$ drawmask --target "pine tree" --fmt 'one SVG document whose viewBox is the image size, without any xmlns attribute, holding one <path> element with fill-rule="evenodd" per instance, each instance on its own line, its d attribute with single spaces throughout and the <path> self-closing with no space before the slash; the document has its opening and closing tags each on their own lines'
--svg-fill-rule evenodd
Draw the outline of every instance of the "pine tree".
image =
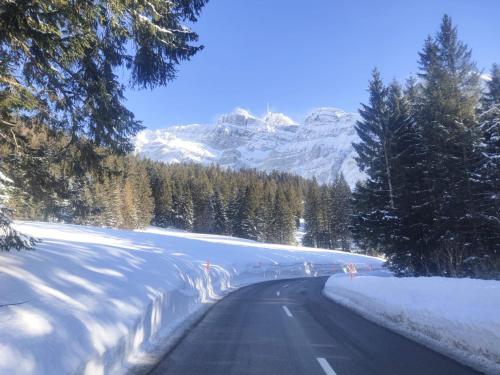
<svg viewBox="0 0 500 375">
<path fill-rule="evenodd" d="M 68 129 L 72 137 L 84 134 L 97 145 L 105 145 L 121 151 L 132 150 L 131 137 L 141 128 L 140 124 L 124 106 L 123 86 L 119 81 L 116 72 L 122 68 L 130 71 L 132 86 L 152 88 L 159 85 L 164 85 L 175 77 L 176 65 L 183 60 L 188 60 L 202 48 L 191 43 L 197 42 L 197 34 L 182 25 L 186 19 L 194 23 L 206 0 L 190 0 L 173 4 L 160 0 L 141 2 L 121 0 L 63 2 L 52 0 L 35 0 L 28 2 L 1 2 L 0 7 L 0 40 L 1 82 L 13 92 L 12 99 L 25 98 L 31 100 L 31 107 L 47 118 L 50 126 Z M 10 67 L 19 62 L 23 62 L 23 66 L 15 71 Z"/>
<path fill-rule="evenodd" d="M 491 216 L 500 217 L 500 177 L 500 76 L 500 68 L 496 65 L 494 65 L 491 72 L 491 78 L 487 83 L 488 90 L 482 99 L 482 105 L 480 118 L 483 141 L 479 146 L 484 157 L 480 172 L 483 177 L 483 182 L 485 185 L 485 191 L 484 196 L 486 200 L 483 207 L 487 207 L 491 209 Z"/>
<path fill-rule="evenodd" d="M 241 232 L 241 219 L 239 215 L 242 207 L 245 192 L 241 187 L 236 193 L 235 192 L 229 202 L 227 209 L 228 225 L 230 230 L 230 234 L 236 236 Z"/>
<path fill-rule="evenodd" d="M 285 195 L 283 189 L 277 189 L 274 201 L 274 207 L 272 211 L 270 226 L 271 242 L 283 244 L 289 244 L 294 242 L 295 222 L 294 216 Z"/>
<path fill-rule="evenodd" d="M 369 105 L 362 105 L 360 112 L 362 120 L 357 122 L 356 129 L 360 139 L 359 143 L 353 145 L 357 153 L 356 160 L 360 169 L 369 176 L 365 182 L 358 184 L 353 194 L 353 205 L 354 211 L 352 229 L 354 237 L 360 246 L 371 251 L 390 251 L 393 245 L 391 234 L 396 221 L 394 195 L 394 146 L 395 132 L 398 125 L 392 121 L 387 101 L 388 90 L 384 85 L 377 70 L 374 70 L 369 87 Z"/>
<path fill-rule="evenodd" d="M 390 127 L 395 129 L 393 144 L 393 177 L 395 182 L 394 197 L 395 206 L 394 211 L 395 220 L 392 221 L 391 236 L 393 245 L 386 255 L 389 259 L 389 264 L 392 270 L 400 274 L 410 273 L 415 274 L 425 274 L 429 248 L 427 244 L 428 229 L 426 225 L 428 216 L 428 191 L 422 183 L 425 179 L 425 173 L 423 160 L 425 147 L 421 135 L 413 118 L 413 110 L 418 90 L 413 79 L 409 79 L 404 95 L 396 82 L 390 86 L 387 101 L 390 114 L 390 121 L 394 124 Z"/>
<path fill-rule="evenodd" d="M 16 249 L 18 250 L 30 248 L 34 245 L 34 239 L 19 233 L 11 227 L 10 210 L 5 205 L 9 197 L 8 185 L 11 181 L 0 171 L 0 251 L 8 251 L 11 249 Z"/>
<path fill-rule="evenodd" d="M 213 215 L 212 207 L 210 203 L 210 198 L 213 193 L 210 181 L 205 173 L 201 171 L 194 182 L 193 180 L 190 188 L 193 199 L 194 214 L 193 231 L 205 233 L 211 232 L 213 225 L 212 219 Z"/>
<path fill-rule="evenodd" d="M 492 275 L 500 269 L 500 145 L 500 68 L 494 64 L 491 73 L 491 78 L 487 83 L 487 90 L 482 99 L 482 106 L 479 119 L 482 135 L 481 141 L 477 146 L 482 156 L 476 168 L 476 174 L 481 185 L 480 197 L 481 235 L 484 247 L 480 258 L 475 258 L 470 267 L 480 268 L 473 271 L 473 275 L 479 273 L 484 276 Z"/>
<path fill-rule="evenodd" d="M 167 175 L 161 165 L 157 165 L 149 168 L 149 176 L 154 204 L 153 219 L 153 224 L 160 227 L 167 227 L 172 224 L 172 187 Z"/>
<path fill-rule="evenodd" d="M 333 248 L 332 237 L 329 224 L 330 224 L 329 212 L 330 200 L 330 190 L 328 185 L 321 185 L 320 188 L 320 208 L 317 216 L 319 224 L 318 243 L 318 247 L 325 248 Z"/>
<path fill-rule="evenodd" d="M 215 191 L 211 198 L 210 203 L 212 210 L 213 216 L 212 220 L 213 224 L 213 233 L 218 234 L 226 234 L 228 226 L 228 220 L 226 214 L 226 208 L 222 196 L 219 191 Z"/>
<path fill-rule="evenodd" d="M 262 239 L 262 233 L 259 232 L 258 217 L 257 211 L 259 206 L 259 200 L 257 188 L 253 182 L 246 187 L 245 191 L 238 215 L 238 223 L 239 221 L 238 232 L 235 234 L 240 237 L 258 241 Z"/>
<path fill-rule="evenodd" d="M 151 224 L 154 207 L 154 201 L 152 194 L 149 177 L 145 166 L 136 158 L 129 157 L 127 160 L 128 168 L 128 173 L 132 179 L 134 194 L 134 203 L 136 214 L 136 220 L 133 224 L 132 228 L 142 228 Z"/>
<path fill-rule="evenodd" d="M 139 220 L 138 215 L 137 198 L 135 194 L 137 193 L 134 188 L 134 182 L 132 177 L 127 177 L 124 182 L 122 193 L 120 210 L 122 214 L 123 220 L 121 227 L 126 228 L 134 228 L 138 227 Z"/>
<path fill-rule="evenodd" d="M 427 210 L 429 214 L 425 221 L 426 228 L 430 229 L 427 246 L 434 251 L 428 258 L 433 258 L 432 264 L 428 264 L 428 273 L 455 276 L 461 274 L 464 262 L 475 246 L 480 246 L 478 242 L 476 202 L 476 188 L 473 175 L 473 167 L 478 157 L 474 148 L 480 132 L 475 116 L 479 95 L 479 77 L 476 67 L 471 58 L 471 52 L 465 44 L 458 40 L 457 31 L 448 16 L 444 16 L 440 30 L 435 38 L 428 38 L 420 55 L 421 94 L 417 101 L 416 118 L 425 148 L 424 162 L 425 177 L 424 182 L 429 197 Z"/>
<path fill-rule="evenodd" d="M 276 191 L 275 187 L 267 186 L 265 196 L 258 213 L 259 217 L 261 217 L 261 231 L 263 234 L 263 240 L 266 242 L 274 242 L 274 236 L 272 224 L 273 216 L 273 210 L 275 206 L 275 194 L 273 194 L 273 190 Z"/>
<path fill-rule="evenodd" d="M 173 223 L 175 227 L 181 229 L 189 231 L 193 230 L 193 222 L 194 218 L 193 209 L 193 202 L 191 197 L 191 193 L 188 187 L 180 184 L 182 183 L 176 182 L 173 198 L 173 208 L 174 214 Z"/>
<path fill-rule="evenodd" d="M 123 180 L 121 176 L 111 176 L 110 181 L 109 190 L 107 194 L 111 199 L 106 203 L 105 225 L 112 227 L 116 227 L 120 228 L 124 227 L 123 207 L 122 203 L 124 194 L 123 193 Z"/>
<path fill-rule="evenodd" d="M 350 231 L 351 209 L 350 205 L 351 195 L 351 190 L 342 173 L 336 179 L 330 190 L 329 211 L 329 228 L 331 240 L 331 246 L 334 248 L 339 247 L 344 251 L 349 251 L 350 249 L 351 236 Z"/>
<path fill-rule="evenodd" d="M 314 247 L 318 247 L 319 245 L 321 229 L 320 215 L 321 205 L 321 199 L 319 185 L 314 177 L 306 196 L 304 213 L 305 227 L 305 234 L 302 240 L 302 244 L 305 246 Z"/>
</svg>

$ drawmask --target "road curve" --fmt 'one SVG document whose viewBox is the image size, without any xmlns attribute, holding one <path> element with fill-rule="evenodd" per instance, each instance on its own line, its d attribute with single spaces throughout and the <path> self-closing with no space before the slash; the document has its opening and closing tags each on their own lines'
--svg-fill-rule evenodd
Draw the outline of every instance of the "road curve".
<svg viewBox="0 0 500 375">
<path fill-rule="evenodd" d="M 404 337 L 392 332 L 365 319 L 346 308 L 327 299 L 321 293 L 326 277 L 288 280 L 279 280 L 260 283 L 242 288 L 218 302 L 195 327 L 191 329 L 175 348 L 168 353 L 150 374 L 155 375 L 198 375 L 202 374 L 241 375 L 292 375 L 296 374 L 319 375 L 395 374 L 444 375 L 478 374 L 475 371 Z"/>
</svg>

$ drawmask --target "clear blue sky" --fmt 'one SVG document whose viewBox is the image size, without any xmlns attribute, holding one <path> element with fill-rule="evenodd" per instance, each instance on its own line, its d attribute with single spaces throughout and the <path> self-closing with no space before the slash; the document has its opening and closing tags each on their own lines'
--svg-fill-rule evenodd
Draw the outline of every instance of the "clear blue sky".
<svg viewBox="0 0 500 375">
<path fill-rule="evenodd" d="M 174 124 L 206 123 L 238 106 L 246 108 L 257 114 L 263 114 L 269 101 L 272 110 L 283 112 L 299 120 L 312 108 L 320 106 L 333 106 L 356 112 L 360 102 L 366 101 L 366 89 L 371 70 L 376 66 L 380 69 L 385 80 L 403 80 L 417 70 L 417 55 L 427 35 L 436 33 L 444 13 L 449 14 L 459 29 L 459 35 L 473 50 L 473 56 L 479 68 L 488 70 L 494 62 L 500 63 L 500 0 L 224 0 L 211 0 L 204 9 L 198 23 L 193 26 L 206 48 L 189 61 L 180 65 L 177 79 L 165 87 L 153 90 L 127 91 L 128 106 L 147 127 L 154 129 Z"/>
</svg>

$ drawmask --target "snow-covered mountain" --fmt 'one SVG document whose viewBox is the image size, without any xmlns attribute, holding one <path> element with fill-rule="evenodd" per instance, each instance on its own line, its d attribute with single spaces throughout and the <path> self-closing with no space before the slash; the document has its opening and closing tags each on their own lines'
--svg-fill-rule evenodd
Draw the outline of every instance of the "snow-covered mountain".
<svg viewBox="0 0 500 375">
<path fill-rule="evenodd" d="M 354 127 L 358 115 L 335 108 L 325 107 L 315 109 L 299 124 L 283 114 L 270 112 L 260 118 L 243 109 L 237 109 L 232 113 L 221 116 L 215 124 L 198 124 L 168 127 L 162 130 L 146 130 L 139 133 L 136 139 L 136 154 L 155 160 L 160 160 L 168 163 L 195 162 L 206 164 L 214 164 L 235 169 L 242 168 L 253 168 L 266 171 L 278 170 L 297 174 L 307 178 L 315 177 L 322 183 L 331 182 L 339 172 L 343 172 L 346 179 L 351 186 L 363 177 L 354 160 L 354 151 L 351 143 L 358 140 Z"/>
</svg>

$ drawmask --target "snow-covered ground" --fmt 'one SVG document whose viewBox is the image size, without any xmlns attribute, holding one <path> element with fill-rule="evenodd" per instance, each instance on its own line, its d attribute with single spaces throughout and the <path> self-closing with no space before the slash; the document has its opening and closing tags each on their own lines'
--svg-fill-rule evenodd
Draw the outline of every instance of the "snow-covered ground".
<svg viewBox="0 0 500 375">
<path fill-rule="evenodd" d="M 343 304 L 371 320 L 416 340 L 462 362 L 487 373 L 500 374 L 500 282 L 470 279 L 456 279 L 436 277 L 406 278 L 366 276 L 357 276 L 351 279 L 342 275 L 330 276 L 325 286 L 324 294 L 335 301 Z"/>
<path fill-rule="evenodd" d="M 213 302 L 234 288 L 242 285 L 267 279 L 295 277 L 329 273 L 347 263 L 356 263 L 361 267 L 381 267 L 382 260 L 358 255 L 288 246 L 264 244 L 230 237 L 198 234 L 152 228 L 142 231 L 127 231 L 84 226 L 30 222 L 17 222 L 16 228 L 42 240 L 34 251 L 0 253 L 0 367 L 0 374 L 64 374 L 83 373 L 95 375 L 133 370 L 154 360 L 190 322 Z"/>
</svg>

